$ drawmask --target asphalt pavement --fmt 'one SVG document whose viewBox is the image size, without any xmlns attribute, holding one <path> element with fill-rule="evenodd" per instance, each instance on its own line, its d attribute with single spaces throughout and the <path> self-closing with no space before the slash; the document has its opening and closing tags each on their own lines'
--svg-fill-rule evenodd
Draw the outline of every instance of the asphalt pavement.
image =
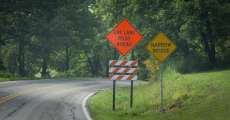
<svg viewBox="0 0 230 120">
<path fill-rule="evenodd" d="M 94 80 L 36 80 L 16 81 L 4 82 L 0 83 L 0 120 L 87 120 L 87 117 L 82 106 L 84 99 L 90 94 L 96 91 L 112 87 L 112 81 L 101 79 L 96 79 Z M 118 86 L 125 86 L 130 84 L 129 81 L 124 81 L 118 82 Z"/>
</svg>

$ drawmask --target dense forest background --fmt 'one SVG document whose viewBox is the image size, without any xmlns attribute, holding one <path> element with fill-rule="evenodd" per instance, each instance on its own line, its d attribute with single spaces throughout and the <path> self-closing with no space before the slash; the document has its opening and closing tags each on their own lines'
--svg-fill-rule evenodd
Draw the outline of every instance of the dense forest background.
<svg viewBox="0 0 230 120">
<path fill-rule="evenodd" d="M 144 39 L 138 45 L 128 56 L 129 59 L 138 59 L 140 66 L 140 73 L 141 79 L 147 78 L 148 72 L 154 72 L 156 63 L 149 53 L 144 48 L 145 44 L 155 36 L 158 32 L 164 32 L 177 46 L 177 50 L 166 62 L 166 66 L 181 73 L 195 72 L 202 71 L 228 68 L 230 65 L 230 5 L 229 0 L 0 0 L 0 76 L 3 77 L 17 76 L 22 77 L 75 77 L 98 76 L 106 76 L 108 69 L 108 61 L 111 59 L 123 59 L 114 49 L 112 46 L 105 38 L 107 34 L 117 23 L 126 18 L 130 20 L 142 34 Z"/>
</svg>

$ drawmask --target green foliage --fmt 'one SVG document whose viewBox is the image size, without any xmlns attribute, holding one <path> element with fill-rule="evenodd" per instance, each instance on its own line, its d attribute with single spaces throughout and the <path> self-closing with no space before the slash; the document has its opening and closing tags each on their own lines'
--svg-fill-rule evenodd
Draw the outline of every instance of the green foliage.
<svg viewBox="0 0 230 120">
<path fill-rule="evenodd" d="M 161 65 L 156 61 L 158 60 L 153 61 L 151 60 L 147 60 L 143 63 L 146 65 L 146 69 L 149 71 L 148 76 L 149 74 L 148 78 L 150 78 L 150 81 L 153 82 L 157 80 L 158 80 L 159 71 L 160 67 L 159 65 Z"/>
<path fill-rule="evenodd" d="M 51 1 L 43 0 L 38 1 L 22 0 L 20 2 L 14 1 L 5 1 L 0 4 L 0 70 L 11 73 L 12 75 L 29 76 L 33 76 L 39 72 L 42 77 L 50 77 L 49 71 L 55 70 L 63 76 L 93 76 L 107 76 L 108 72 L 108 61 L 111 59 L 125 59 L 116 53 L 111 45 L 105 38 L 108 32 L 118 23 L 125 18 L 129 19 L 144 37 L 144 38 L 130 54 L 126 56 L 130 59 L 138 59 L 140 71 L 139 75 L 141 79 L 146 79 L 150 72 L 154 76 L 156 71 L 149 66 L 151 64 L 144 64 L 144 62 L 153 60 L 143 47 L 158 33 L 163 31 L 177 46 L 176 53 L 173 54 L 168 61 L 169 67 L 172 63 L 174 68 L 181 73 L 185 73 L 201 71 L 219 68 L 226 68 L 230 66 L 229 62 L 230 58 L 229 28 L 229 2 L 225 0 L 210 0 L 206 1 L 200 0 L 166 0 L 162 1 L 158 0 L 146 0 L 142 1 L 138 0 L 98 0 L 94 1 L 74 0 L 55 0 Z"/>
<path fill-rule="evenodd" d="M 185 0 L 165 1 L 153 1 L 149 0 L 143 1 L 135 1 L 137 0 L 130 1 L 110 0 L 109 2 L 102 0 L 97 0 L 95 5 L 93 7 L 94 13 L 105 23 L 109 30 L 116 23 L 124 18 L 127 18 L 140 30 L 144 37 L 144 41 L 139 44 L 135 50 L 138 54 L 138 58 L 143 61 L 148 57 L 143 49 L 145 44 L 155 35 L 159 32 L 163 32 L 167 34 L 171 40 L 177 44 L 177 49 L 176 53 L 173 57 L 172 61 L 180 59 L 180 65 L 178 61 L 178 66 L 175 67 L 181 72 L 191 72 L 204 70 L 211 69 L 219 65 L 225 61 L 217 56 L 224 55 L 224 53 L 217 50 L 220 49 L 225 49 L 228 47 L 221 46 L 217 44 L 220 43 L 223 45 L 223 41 L 228 41 L 229 38 L 225 38 L 230 35 L 225 33 L 228 28 L 229 30 L 229 25 L 225 24 L 230 20 L 224 18 L 230 11 L 225 8 L 229 3 L 225 1 L 221 1 L 213 0 L 204 2 L 200 0 L 184 1 Z M 186 64 L 191 62 L 193 63 L 188 66 Z M 190 61 L 191 58 L 195 58 L 194 61 Z M 224 26 L 228 26 L 223 29 L 219 30 Z M 225 9 L 225 12 L 221 12 L 222 9 Z M 141 69 L 146 69 L 145 67 L 141 67 Z M 220 34 L 224 34 L 223 36 L 219 36 Z M 225 60 L 230 58 L 226 57 Z"/>
</svg>

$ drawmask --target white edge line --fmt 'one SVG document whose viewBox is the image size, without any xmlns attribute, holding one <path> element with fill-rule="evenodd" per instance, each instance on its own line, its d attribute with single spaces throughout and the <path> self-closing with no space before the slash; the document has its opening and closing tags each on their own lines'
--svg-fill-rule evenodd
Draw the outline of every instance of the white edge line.
<svg viewBox="0 0 230 120">
<path fill-rule="evenodd" d="M 87 102 L 90 97 L 96 94 L 96 92 L 93 92 L 89 94 L 83 99 L 82 104 L 82 106 L 83 112 L 87 120 L 93 120 L 91 117 L 87 108 Z"/>
</svg>

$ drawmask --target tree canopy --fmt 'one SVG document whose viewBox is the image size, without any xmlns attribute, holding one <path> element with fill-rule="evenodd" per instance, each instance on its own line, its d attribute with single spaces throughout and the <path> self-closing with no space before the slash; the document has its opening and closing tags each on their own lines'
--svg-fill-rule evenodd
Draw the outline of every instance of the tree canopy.
<svg viewBox="0 0 230 120">
<path fill-rule="evenodd" d="M 167 63 L 172 66 L 178 71 L 183 73 L 220 68 L 229 67 L 230 53 L 230 27 L 229 23 L 230 19 L 230 4 L 228 0 L 130 0 L 54 0 L 50 1 L 44 0 L 1 0 L 0 9 L 0 71 L 13 75 L 26 76 L 30 76 L 53 77 L 57 75 L 62 76 L 106 76 L 108 69 L 108 61 L 111 59 L 123 59 L 113 48 L 112 46 L 105 38 L 108 32 L 118 23 L 125 18 L 129 19 L 142 34 L 145 39 L 127 56 L 131 59 L 139 59 L 141 71 L 140 74 L 145 79 L 148 68 L 144 63 L 144 61 L 152 59 L 144 47 L 157 33 L 164 32 L 177 46 L 177 52 L 171 56 Z"/>
</svg>

